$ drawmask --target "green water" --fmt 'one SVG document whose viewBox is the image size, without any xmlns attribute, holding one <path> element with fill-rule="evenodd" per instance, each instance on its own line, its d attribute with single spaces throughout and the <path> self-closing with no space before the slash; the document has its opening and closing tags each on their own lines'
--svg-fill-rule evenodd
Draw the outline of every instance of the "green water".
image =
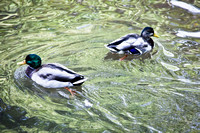
<svg viewBox="0 0 200 133">
<path fill-rule="evenodd" d="M 6 132 L 101 132 L 105 133 L 116 132 L 195 132 L 200 132 L 200 70 L 200 39 L 189 37 L 184 38 L 176 36 L 176 32 L 180 30 L 193 32 L 200 30 L 200 14 L 194 14 L 182 8 L 170 5 L 169 2 L 152 0 L 150 1 L 138 1 L 120 0 L 122 1 L 84 0 L 71 1 L 65 0 L 2 0 L 0 3 L 0 57 L 1 61 L 0 66 L 0 131 Z M 71 98 L 69 92 L 62 88 L 56 90 L 43 88 L 36 84 L 26 77 L 24 71 L 26 67 L 17 66 L 16 63 L 23 60 L 29 53 L 34 53 L 40 55 L 44 63 L 60 63 L 73 70 L 86 76 L 88 79 L 81 87 L 73 88 L 79 94 Z M 145 26 L 151 26 L 161 38 L 153 38 L 155 45 L 154 50 L 148 55 L 144 57 L 135 57 L 129 56 L 125 61 L 119 61 L 120 56 L 110 54 L 104 45 L 128 33 L 140 33 Z M 199 0 L 188 1 L 190 0 L 183 1 L 200 8 Z"/>
</svg>

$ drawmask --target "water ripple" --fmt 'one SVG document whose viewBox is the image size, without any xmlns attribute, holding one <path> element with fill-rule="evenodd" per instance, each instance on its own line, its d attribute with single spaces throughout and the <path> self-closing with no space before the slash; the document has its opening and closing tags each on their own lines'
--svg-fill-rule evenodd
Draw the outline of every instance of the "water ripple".
<svg viewBox="0 0 200 133">
<path fill-rule="evenodd" d="M 11 105 L 11 109 L 4 109 L 4 104 L 0 104 L 0 109 L 9 115 L 8 119 L 0 119 L 0 131 L 5 132 L 10 129 L 16 132 L 46 132 L 50 131 L 55 132 L 165 132 L 198 132 L 198 128 L 199 124 L 198 119 L 200 107 L 199 96 L 199 75 L 199 61 L 200 57 L 199 50 L 199 16 L 198 1 L 194 5 L 179 1 L 171 1 L 171 5 L 181 8 L 172 8 L 166 1 L 100 1 L 88 0 L 68 1 L 64 0 L 58 1 L 37 1 L 23 0 L 23 2 L 18 0 L 10 1 L 3 0 L 0 5 L 1 9 L 0 18 L 0 46 L 0 57 L 1 61 L 0 66 L 0 95 L 4 102 Z M 62 88 L 52 89 L 44 88 L 38 85 L 25 76 L 25 67 L 16 66 L 16 62 L 21 61 L 30 53 L 35 53 L 41 56 L 44 63 L 51 63 L 58 62 L 88 77 L 88 80 L 80 87 L 74 87 L 78 95 L 71 99 L 69 92 Z M 152 26 L 161 37 L 157 39 L 152 38 L 155 42 L 155 47 L 151 53 L 142 57 L 130 55 L 127 60 L 119 61 L 120 55 L 116 55 L 109 52 L 104 45 L 128 33 L 140 33 L 145 26 Z M 20 113 L 19 109 L 25 110 L 26 113 Z M 188 10 L 189 13 L 182 12 L 182 9 Z M 6 122 L 13 124 L 12 128 Z M 14 118 L 19 115 L 19 120 Z"/>
<path fill-rule="evenodd" d="M 171 0 L 170 3 L 175 6 L 180 7 L 187 10 L 192 13 L 196 14 L 200 14 L 200 9 L 190 4 L 180 1 L 175 0 Z"/>
<path fill-rule="evenodd" d="M 200 38 L 200 32 L 192 32 L 184 31 L 178 30 L 180 31 L 177 31 L 176 35 L 179 37 L 183 37 L 183 38 L 187 37 Z"/>
</svg>

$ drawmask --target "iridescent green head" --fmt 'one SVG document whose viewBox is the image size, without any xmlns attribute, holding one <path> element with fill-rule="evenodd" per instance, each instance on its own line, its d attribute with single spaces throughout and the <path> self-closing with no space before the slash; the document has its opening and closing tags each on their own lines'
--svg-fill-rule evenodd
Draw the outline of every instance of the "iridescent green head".
<svg viewBox="0 0 200 133">
<path fill-rule="evenodd" d="M 42 62 L 40 57 L 38 55 L 34 54 L 31 54 L 27 55 L 24 61 L 17 64 L 22 65 L 27 64 L 31 67 L 35 69 L 36 69 L 40 67 Z"/>
</svg>

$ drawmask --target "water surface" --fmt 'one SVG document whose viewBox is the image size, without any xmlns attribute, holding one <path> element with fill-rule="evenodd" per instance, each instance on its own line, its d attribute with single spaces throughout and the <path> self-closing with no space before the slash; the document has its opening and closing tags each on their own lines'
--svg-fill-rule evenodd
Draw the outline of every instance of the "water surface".
<svg viewBox="0 0 200 133">
<path fill-rule="evenodd" d="M 187 0 L 177 4 L 177 1 L 130 1 L 126 0 L 120 1 L 96 1 L 90 0 L 86 1 L 82 0 L 73 1 L 61 0 L 51 0 L 47 1 L 43 0 L 37 0 L 33 1 L 27 0 L 20 1 L 18 0 L 12 1 L 2 0 L 0 6 L 0 91 L 0 129 L 4 132 L 37 132 L 41 131 L 60 132 L 102 132 L 106 133 L 113 132 L 199 132 L 200 128 L 200 91 L 199 87 L 200 83 L 200 65 L 199 61 L 200 57 L 199 39 L 200 19 L 200 15 L 198 12 L 200 5 L 199 1 L 195 0 L 191 1 Z M 80 87 L 72 88 L 77 91 L 78 95 L 71 99 L 69 92 L 62 88 L 56 89 L 49 89 L 43 88 L 33 82 L 25 76 L 24 71 L 26 67 L 17 66 L 16 63 L 23 60 L 29 53 L 35 53 L 41 56 L 43 63 L 60 63 L 71 69 L 85 75 L 89 79 Z M 140 33 L 145 26 L 151 26 L 161 38 L 153 38 L 155 43 L 155 48 L 150 54 L 143 57 L 135 57 L 129 56 L 125 61 L 119 61 L 120 56 L 110 54 L 104 45 L 128 33 Z"/>
</svg>

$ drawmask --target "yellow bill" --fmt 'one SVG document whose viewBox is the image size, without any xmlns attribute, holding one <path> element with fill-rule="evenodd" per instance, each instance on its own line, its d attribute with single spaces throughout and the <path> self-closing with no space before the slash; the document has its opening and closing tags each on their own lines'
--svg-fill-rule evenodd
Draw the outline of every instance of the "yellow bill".
<svg viewBox="0 0 200 133">
<path fill-rule="evenodd" d="M 24 61 L 16 63 L 18 64 L 16 65 L 25 65 L 26 63 L 25 59 Z"/>
<path fill-rule="evenodd" d="M 152 36 L 159 38 L 159 36 L 155 34 Z"/>
</svg>

